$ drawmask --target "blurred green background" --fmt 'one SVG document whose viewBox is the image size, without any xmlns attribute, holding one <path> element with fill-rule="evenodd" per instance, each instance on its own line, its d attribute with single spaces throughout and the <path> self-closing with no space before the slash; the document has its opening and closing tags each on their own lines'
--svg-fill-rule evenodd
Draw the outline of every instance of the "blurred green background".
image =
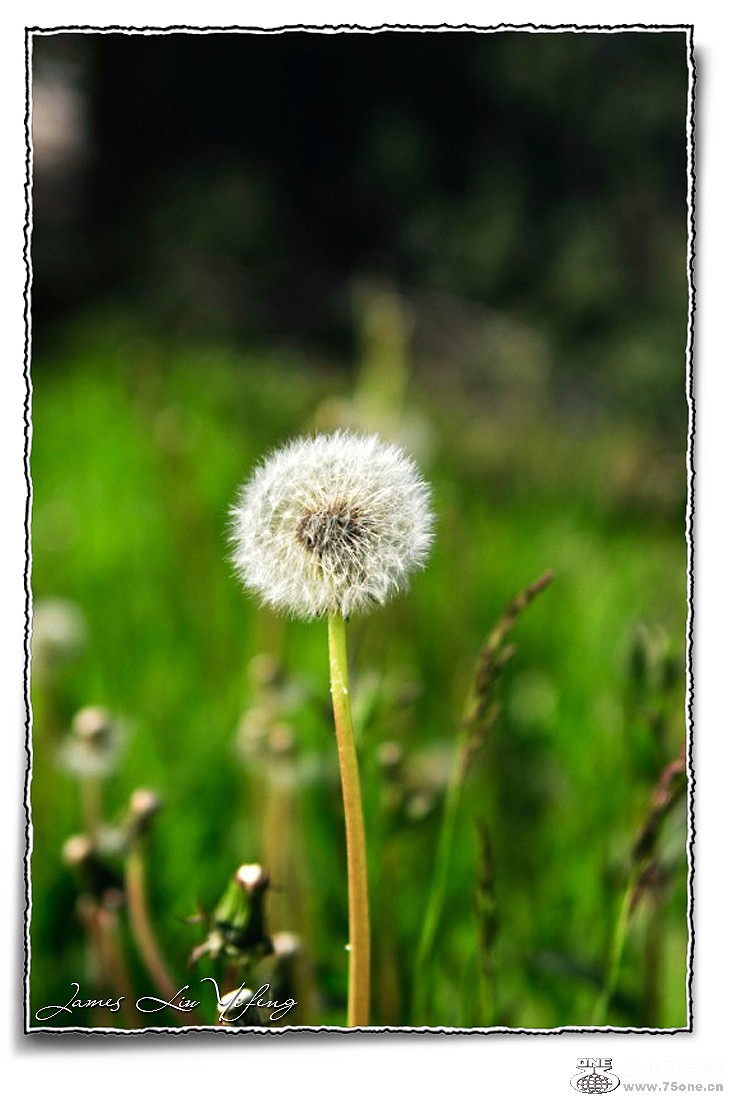
<svg viewBox="0 0 731 1100">
<path fill-rule="evenodd" d="M 199 992 L 204 1023 L 215 1022 L 215 1004 L 200 976 L 228 976 L 220 959 L 187 960 L 209 931 L 184 919 L 213 909 L 240 863 L 262 863 L 273 879 L 264 904 L 269 933 L 294 932 L 300 944 L 295 967 L 278 979 L 300 1002 L 282 1024 L 342 1025 L 345 1019 L 347 904 L 343 826 L 327 678 L 326 626 L 275 620 L 238 588 L 227 560 L 227 513 L 240 483 L 271 447 L 303 432 L 349 426 L 401 441 L 433 486 L 438 531 L 431 562 L 406 596 L 351 625 L 351 658 L 368 838 L 374 943 L 373 1024 L 395 1026 L 548 1028 L 597 1022 L 636 1027 L 686 1027 L 686 823 L 683 793 L 662 785 L 663 770 L 683 752 L 686 598 L 686 41 L 684 33 L 290 34 L 281 35 L 34 35 L 33 422 L 33 780 L 31 1027 L 40 1006 L 66 1004 L 77 981 L 83 998 L 154 993 L 123 887 L 131 792 L 149 787 L 164 803 L 138 850 L 143 853 L 150 919 L 172 976 Z M 513 625 L 514 651 L 490 691 L 488 714 L 462 781 L 463 715 L 479 652 L 510 599 L 550 568 L 555 578 Z M 81 1008 L 51 1026 L 183 1026 L 180 1012 L 148 1016 Z M 108 738 L 90 747 L 77 714 L 92 705 L 110 714 Z M 446 870 L 434 938 L 423 940 L 425 914 L 435 914 L 434 868 Z M 95 853 L 75 862 L 64 842 L 93 828 Z"/>
</svg>

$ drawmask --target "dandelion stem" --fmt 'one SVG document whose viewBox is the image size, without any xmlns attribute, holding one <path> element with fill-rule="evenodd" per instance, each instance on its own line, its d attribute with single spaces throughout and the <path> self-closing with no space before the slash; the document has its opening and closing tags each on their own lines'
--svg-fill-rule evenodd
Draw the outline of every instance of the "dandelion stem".
<svg viewBox="0 0 731 1100">
<path fill-rule="evenodd" d="M 85 829 L 92 841 L 97 841 L 103 818 L 102 797 L 101 783 L 97 775 L 88 775 L 81 778 L 81 791 L 82 811 Z"/>
<path fill-rule="evenodd" d="M 93 955 L 97 978 L 104 990 L 114 995 L 120 995 L 121 1013 L 128 1026 L 133 1028 L 142 1026 L 142 1019 L 137 1009 L 132 983 L 121 943 L 118 917 L 114 909 L 94 900 L 88 898 L 83 901 L 82 918 L 87 928 Z"/>
<path fill-rule="evenodd" d="M 345 621 L 340 615 L 330 615 L 328 623 L 331 689 L 340 767 L 346 829 L 349 909 L 349 974 L 347 1023 L 349 1027 L 363 1027 L 369 1024 L 370 945 L 366 844 L 361 793 L 350 698 Z"/>
<path fill-rule="evenodd" d="M 172 1001 L 179 989 L 172 977 L 158 946 L 149 915 L 146 894 L 144 862 L 139 840 L 135 840 L 132 844 L 126 861 L 125 874 L 126 898 L 130 923 L 134 939 L 148 972 L 159 990 L 168 1001 Z"/>
</svg>

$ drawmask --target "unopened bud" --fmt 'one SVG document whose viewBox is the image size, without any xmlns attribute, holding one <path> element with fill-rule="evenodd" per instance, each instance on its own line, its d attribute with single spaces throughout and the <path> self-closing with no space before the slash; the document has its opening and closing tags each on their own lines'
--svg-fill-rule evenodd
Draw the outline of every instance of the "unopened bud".
<svg viewBox="0 0 731 1100">
<path fill-rule="evenodd" d="M 264 911 L 265 892 L 269 882 L 269 873 L 259 864 L 242 864 L 229 882 L 211 917 L 209 931 L 206 939 L 192 954 L 191 959 L 196 962 L 203 954 L 208 953 L 215 957 L 222 953 L 230 957 L 250 960 L 272 952 L 271 942 L 265 930 Z"/>
<path fill-rule="evenodd" d="M 129 804 L 130 826 L 133 831 L 138 832 L 146 828 L 162 806 L 162 802 L 160 798 L 154 791 L 140 787 L 132 793 Z"/>
<path fill-rule="evenodd" d="M 243 864 L 238 869 L 234 877 L 236 882 L 249 894 L 256 894 L 262 892 L 269 884 L 269 874 L 260 864 Z"/>
<path fill-rule="evenodd" d="M 87 835 L 79 834 L 68 838 L 64 844 L 62 850 L 62 860 L 68 867 L 77 868 L 81 867 L 89 861 L 92 856 L 94 848 L 92 840 Z"/>
<path fill-rule="evenodd" d="M 83 893 L 110 908 L 118 908 L 122 903 L 123 898 L 121 877 L 88 836 L 79 833 L 67 839 L 62 848 L 62 861 L 72 870 Z"/>
<path fill-rule="evenodd" d="M 102 748 L 109 741 L 113 728 L 113 721 L 111 715 L 103 708 L 96 706 L 88 706 L 76 713 L 72 725 L 72 733 L 79 740 Z"/>
</svg>

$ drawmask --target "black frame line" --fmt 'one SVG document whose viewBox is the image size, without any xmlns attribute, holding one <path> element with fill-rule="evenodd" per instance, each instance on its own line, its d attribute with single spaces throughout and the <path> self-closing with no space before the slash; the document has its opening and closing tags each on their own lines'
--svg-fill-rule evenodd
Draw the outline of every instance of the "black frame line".
<svg viewBox="0 0 731 1100">
<path fill-rule="evenodd" d="M 180 1036 L 199 1034 L 285 1036 L 320 1033 L 357 1035 L 410 1034 L 480 1036 L 490 1035 L 627 1034 L 662 1035 L 693 1033 L 694 1027 L 694 1002 L 693 998 L 695 931 L 694 927 L 695 774 L 693 763 L 694 731 L 693 631 L 695 623 L 694 592 L 695 449 L 696 419 L 694 352 L 696 289 L 694 281 L 696 229 L 696 159 L 695 138 L 697 69 L 693 49 L 694 24 L 465 24 L 449 25 L 380 24 L 376 26 L 345 24 L 324 25 L 298 24 L 264 27 L 238 25 L 216 26 L 141 26 L 72 24 L 49 27 L 25 27 L 25 70 L 26 210 L 23 254 L 26 272 L 24 291 L 24 373 L 26 389 L 23 407 L 24 433 L 24 474 L 27 491 L 25 514 L 25 567 L 24 680 L 26 769 L 24 783 L 25 832 L 24 883 L 24 1034 L 30 1036 L 66 1035 L 141 1036 L 150 1034 Z M 686 353 L 686 398 L 688 407 L 686 539 L 687 549 L 686 706 L 688 801 L 686 850 L 688 858 L 688 936 L 686 982 L 687 1026 L 680 1028 L 647 1028 L 604 1026 L 569 1026 L 547 1029 L 513 1028 L 385 1027 L 354 1028 L 318 1026 L 219 1028 L 214 1025 L 131 1029 L 103 1028 L 47 1028 L 30 1026 L 30 920 L 32 908 L 32 887 L 30 871 L 33 833 L 30 797 L 33 758 L 30 689 L 30 651 L 32 608 L 31 571 L 31 518 L 33 489 L 30 468 L 32 432 L 32 384 L 30 370 L 32 345 L 31 306 L 32 272 L 31 255 L 33 168 L 32 125 L 32 38 L 71 32 L 160 36 L 175 34 L 280 34 L 294 31 L 325 34 L 351 33 L 414 32 L 424 33 L 522 31 L 532 33 L 601 33 L 685 31 L 687 40 L 688 88 L 686 123 L 687 175 L 687 263 L 688 311 Z"/>
</svg>

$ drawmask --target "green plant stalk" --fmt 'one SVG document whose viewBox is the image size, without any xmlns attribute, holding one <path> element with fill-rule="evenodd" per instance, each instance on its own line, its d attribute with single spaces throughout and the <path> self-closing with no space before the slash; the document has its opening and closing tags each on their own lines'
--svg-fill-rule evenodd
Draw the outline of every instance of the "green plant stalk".
<svg viewBox="0 0 731 1100">
<path fill-rule="evenodd" d="M 593 1024 L 598 1026 L 605 1022 L 611 998 L 616 986 L 630 920 L 639 896 L 645 874 L 655 851 L 659 833 L 662 823 L 678 800 L 683 789 L 682 780 L 686 776 L 685 747 L 678 757 L 666 766 L 653 792 L 649 810 L 633 849 L 631 867 L 626 889 L 614 928 L 605 980 L 594 1009 Z"/>
<path fill-rule="evenodd" d="M 643 1008 L 644 1018 L 649 1024 L 659 1020 L 662 1001 L 662 965 L 665 940 L 661 898 L 657 890 L 650 898 L 648 925 L 645 933 L 644 956 L 644 979 Z"/>
<path fill-rule="evenodd" d="M 434 862 L 433 876 L 416 955 L 412 1004 L 412 1024 L 418 1025 L 424 1022 L 422 1018 L 426 1008 L 428 961 L 431 955 L 443 909 L 460 800 L 463 774 L 461 763 L 468 736 L 462 736 L 458 745 L 456 761 L 452 771 L 446 793 L 443 813 Z"/>
<path fill-rule="evenodd" d="M 331 615 L 328 621 L 331 690 L 340 768 L 346 830 L 349 912 L 349 970 L 347 1026 L 352 1027 L 366 1027 L 369 1022 L 370 985 L 370 933 L 365 830 L 354 730 L 351 709 L 345 622 L 341 616 Z"/>
<path fill-rule="evenodd" d="M 621 962 L 624 950 L 632 907 L 632 900 L 636 884 L 635 876 L 632 876 L 625 891 L 614 928 L 605 980 L 595 1006 L 592 1021 L 592 1026 L 600 1026 L 605 1024 L 610 1001 L 616 987 Z"/>
<path fill-rule="evenodd" d="M 462 789 L 474 754 L 483 744 L 487 730 L 494 722 L 497 710 L 488 708 L 487 694 L 496 677 L 513 654 L 514 646 L 506 644 L 506 639 L 521 614 L 529 605 L 553 580 L 553 572 L 549 570 L 520 592 L 509 602 L 500 619 L 490 634 L 478 660 L 473 685 L 467 699 L 453 767 L 446 793 L 430 889 L 417 951 L 412 996 L 412 1024 L 421 1023 L 426 1009 L 429 968 L 427 964 L 431 956 L 443 911 Z"/>
</svg>

